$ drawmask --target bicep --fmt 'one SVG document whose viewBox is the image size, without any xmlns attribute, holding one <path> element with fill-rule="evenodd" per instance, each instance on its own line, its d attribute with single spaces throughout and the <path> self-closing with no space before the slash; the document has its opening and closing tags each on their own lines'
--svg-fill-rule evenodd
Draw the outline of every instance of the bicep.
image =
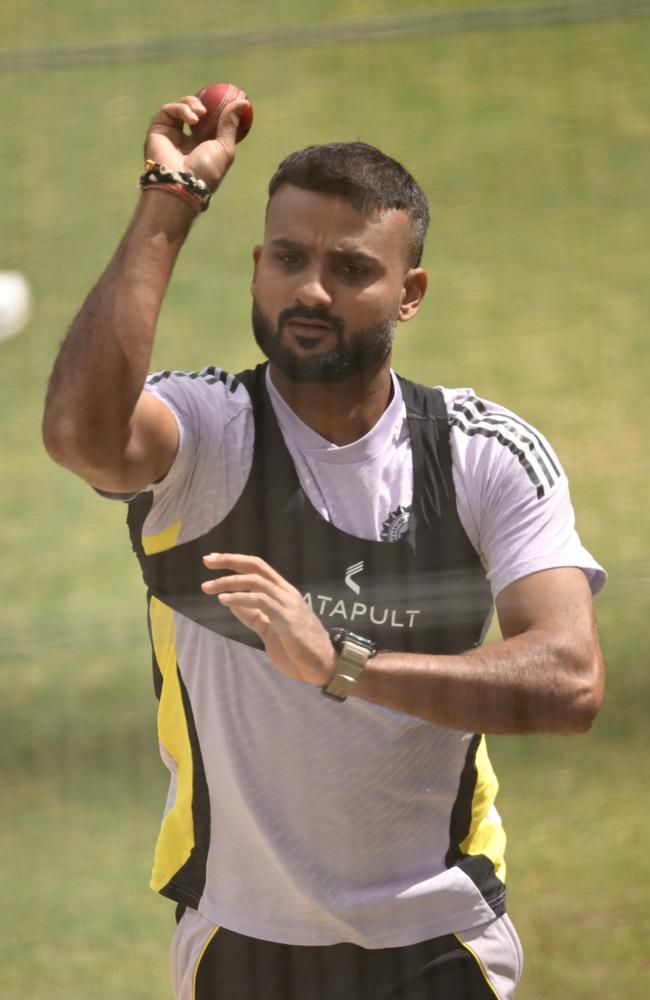
<svg viewBox="0 0 650 1000">
<path fill-rule="evenodd" d="M 561 636 L 571 636 L 579 641 L 594 632 L 594 612 L 590 586 L 584 572 L 578 568 L 569 566 L 549 569 L 534 573 L 517 580 L 504 588 L 496 598 L 496 609 L 502 634 L 505 639 L 533 630 L 544 631 Z"/>
</svg>

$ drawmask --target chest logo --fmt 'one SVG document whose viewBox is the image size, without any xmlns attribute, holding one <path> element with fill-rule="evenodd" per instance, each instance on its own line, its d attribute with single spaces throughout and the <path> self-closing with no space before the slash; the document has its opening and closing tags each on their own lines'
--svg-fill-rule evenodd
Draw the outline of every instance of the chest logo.
<svg viewBox="0 0 650 1000">
<path fill-rule="evenodd" d="M 360 592 L 360 586 L 353 578 L 364 570 L 364 562 L 361 561 L 348 567 L 345 572 L 344 582 L 357 596 Z"/>
<path fill-rule="evenodd" d="M 384 521 L 381 534 L 381 539 L 386 542 L 393 543 L 399 540 L 406 533 L 409 525 L 412 506 L 400 506 L 389 514 L 388 518 Z"/>
</svg>

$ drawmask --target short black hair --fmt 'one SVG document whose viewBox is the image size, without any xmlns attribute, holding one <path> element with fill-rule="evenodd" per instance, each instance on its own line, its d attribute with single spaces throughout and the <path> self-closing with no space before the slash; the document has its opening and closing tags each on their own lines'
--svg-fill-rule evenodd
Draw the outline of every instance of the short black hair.
<svg viewBox="0 0 650 1000">
<path fill-rule="evenodd" d="M 408 261 L 410 267 L 419 267 L 429 220 L 429 210 L 426 196 L 411 174 L 397 161 L 373 146 L 362 142 L 344 142 L 309 146 L 287 156 L 280 164 L 269 184 L 269 200 L 280 186 L 287 183 L 306 190 L 342 196 L 360 211 L 368 214 L 394 209 L 406 211 L 411 218 L 411 236 Z"/>
</svg>

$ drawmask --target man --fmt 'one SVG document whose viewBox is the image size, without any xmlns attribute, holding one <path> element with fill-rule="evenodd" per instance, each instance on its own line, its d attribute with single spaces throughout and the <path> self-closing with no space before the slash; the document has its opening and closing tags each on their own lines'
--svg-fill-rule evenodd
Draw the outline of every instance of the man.
<svg viewBox="0 0 650 1000">
<path fill-rule="evenodd" d="M 431 390 L 395 376 L 389 365 L 395 327 L 418 313 L 427 285 L 420 259 L 428 218 L 426 199 L 413 179 L 397 162 L 360 143 L 308 148 L 285 159 L 271 182 L 263 244 L 254 248 L 253 328 L 269 365 L 235 376 L 213 367 L 194 373 L 158 372 L 145 381 L 158 313 L 175 261 L 196 215 L 232 164 L 241 103 L 233 104 L 212 139 L 197 146 L 183 130 L 206 112 L 195 96 L 162 107 L 148 132 L 142 197 L 117 254 L 79 312 L 54 364 L 43 433 L 50 454 L 103 493 L 128 499 L 131 537 L 147 586 L 162 757 L 171 771 L 170 791 L 154 863 L 152 886 L 179 903 L 171 970 L 176 997 L 271 1000 L 512 997 L 521 971 L 521 948 L 505 910 L 504 834 L 494 803 L 497 788 L 482 734 L 588 730 L 602 697 L 603 669 L 590 598 L 605 576 L 577 539 L 566 479 L 544 438 L 518 417 L 463 390 Z M 494 600 L 504 641 L 481 648 Z"/>
</svg>

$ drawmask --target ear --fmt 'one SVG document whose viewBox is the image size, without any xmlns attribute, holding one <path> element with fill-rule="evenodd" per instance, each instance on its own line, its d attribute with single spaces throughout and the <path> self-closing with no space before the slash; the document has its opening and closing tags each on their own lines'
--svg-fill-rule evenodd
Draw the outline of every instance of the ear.
<svg viewBox="0 0 650 1000">
<path fill-rule="evenodd" d="M 407 271 L 404 278 L 398 319 L 402 322 L 406 322 L 414 317 L 418 312 L 426 291 L 428 283 L 428 277 L 426 271 L 421 268 L 412 268 Z"/>
<path fill-rule="evenodd" d="M 262 245 L 256 245 L 253 249 L 252 254 L 254 265 L 253 274 L 251 284 L 251 293 L 253 293 L 255 285 L 257 274 L 257 270 L 261 255 L 262 251 Z"/>
</svg>

